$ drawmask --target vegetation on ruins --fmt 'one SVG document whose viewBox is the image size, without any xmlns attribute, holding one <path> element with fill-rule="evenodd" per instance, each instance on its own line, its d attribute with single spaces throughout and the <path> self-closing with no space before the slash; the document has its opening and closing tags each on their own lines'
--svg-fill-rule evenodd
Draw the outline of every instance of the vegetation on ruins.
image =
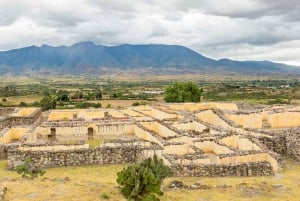
<svg viewBox="0 0 300 201">
<path fill-rule="evenodd" d="M 121 192 L 128 200 L 141 201 L 159 201 L 158 195 L 160 196 L 164 194 L 161 190 L 161 185 L 163 180 L 167 177 L 172 175 L 170 168 L 164 164 L 162 159 L 158 159 L 156 155 L 154 155 L 153 158 L 148 158 L 141 162 L 128 166 L 125 170 L 125 168 L 120 172 L 117 173 L 117 182 L 121 187 Z"/>
<path fill-rule="evenodd" d="M 33 167 L 30 162 L 32 160 L 28 157 L 24 160 L 26 161 L 22 164 L 17 166 L 16 169 L 17 173 L 21 175 L 23 177 L 21 178 L 25 178 L 34 179 L 40 177 L 38 176 L 42 176 L 47 172 L 41 168 Z"/>
<path fill-rule="evenodd" d="M 190 82 L 177 82 L 172 85 L 167 87 L 166 86 L 164 100 L 167 102 L 199 102 L 200 100 L 201 95 L 202 91 L 198 86 L 196 83 Z"/>
</svg>

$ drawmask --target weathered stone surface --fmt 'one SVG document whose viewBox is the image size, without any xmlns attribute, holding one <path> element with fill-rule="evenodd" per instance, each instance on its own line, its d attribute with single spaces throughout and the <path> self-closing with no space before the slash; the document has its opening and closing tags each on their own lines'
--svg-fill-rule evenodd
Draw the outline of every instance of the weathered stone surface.
<svg viewBox="0 0 300 201">
<path fill-rule="evenodd" d="M 131 147 L 103 147 L 95 149 L 66 150 L 62 151 L 22 151 L 14 149 L 8 151 L 8 169 L 14 169 L 20 164 L 24 163 L 26 157 L 30 157 L 32 165 L 35 167 L 47 168 L 65 166 L 81 166 L 88 165 L 111 164 L 115 164 L 132 163 L 137 160 L 137 153 L 141 152 L 141 148 L 137 146 Z"/>
<path fill-rule="evenodd" d="M 176 176 L 204 176 L 208 177 L 227 176 L 251 176 L 272 175 L 277 170 L 280 159 L 279 155 L 286 155 L 300 161 L 300 149 L 299 128 L 288 131 L 286 127 L 275 128 L 272 122 L 267 116 L 273 112 L 284 112 L 290 110 L 298 113 L 295 108 L 285 106 L 280 109 L 273 109 L 266 106 L 237 108 L 235 104 L 231 104 L 233 108 L 216 107 L 218 103 L 209 105 L 172 105 L 164 104 L 131 108 L 125 111 L 101 110 L 74 111 L 70 110 L 56 110 L 41 114 L 39 108 L 29 115 L 16 115 L 20 108 L 0 108 L 0 136 L 8 136 L 12 138 L 2 142 L 9 144 L 0 146 L 0 158 L 8 158 L 8 168 L 13 169 L 24 161 L 29 155 L 34 166 L 45 168 L 64 166 L 131 163 L 139 159 L 151 156 L 156 152 L 172 168 Z M 110 138 L 120 138 L 120 142 L 110 141 L 108 146 L 95 149 L 89 149 L 86 140 L 91 139 L 105 139 Z M 253 122 L 247 122 L 248 127 L 242 122 L 230 120 L 227 115 L 231 114 L 240 115 L 254 115 L 257 126 L 249 127 Z M 19 125 L 29 128 L 22 138 L 7 134 L 6 130 Z M 131 143 L 123 143 L 128 136 L 128 139 L 137 138 L 142 139 L 157 146 L 146 147 Z M 68 147 L 58 147 L 55 143 L 69 140 L 84 141 L 84 147 L 81 143 Z M 205 186 L 194 184 L 185 187 L 194 189 L 205 188 Z M 17 147 L 11 147 L 11 142 L 19 139 Z"/>
<path fill-rule="evenodd" d="M 203 177 L 201 176 L 210 177 L 217 177 L 222 176 L 220 177 L 233 176 L 261 176 L 272 175 L 274 174 L 273 169 L 270 163 L 266 162 L 258 162 L 254 163 L 246 163 L 234 165 L 235 164 L 229 165 L 182 165 L 172 166 L 173 171 L 176 176 Z"/>
<path fill-rule="evenodd" d="M 287 143 L 286 136 L 282 135 L 278 136 L 275 136 L 271 138 L 269 137 L 260 137 L 258 138 L 260 142 L 264 144 L 268 149 L 272 151 L 280 154 L 285 155 L 287 154 Z M 289 139 L 288 140 L 289 142 Z"/>
<path fill-rule="evenodd" d="M 5 186 L 0 186 L 0 201 L 4 200 L 7 189 Z"/>
<path fill-rule="evenodd" d="M 295 128 L 297 129 L 292 129 L 288 131 L 286 135 L 287 155 L 298 161 L 300 161 L 300 128 Z"/>
<path fill-rule="evenodd" d="M 184 185 L 182 181 L 179 181 L 175 180 L 171 182 L 170 183 L 168 186 L 170 189 L 179 189 L 184 188 Z"/>
</svg>

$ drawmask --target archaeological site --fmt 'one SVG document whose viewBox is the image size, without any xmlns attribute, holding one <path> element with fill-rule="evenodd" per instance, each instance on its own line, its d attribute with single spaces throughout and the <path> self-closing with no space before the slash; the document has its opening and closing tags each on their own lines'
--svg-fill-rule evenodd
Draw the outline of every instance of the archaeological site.
<svg viewBox="0 0 300 201">
<path fill-rule="evenodd" d="M 281 168 L 282 157 L 289 157 L 300 161 L 300 107 L 288 105 L 253 105 L 233 103 L 211 103 L 160 104 L 149 106 L 138 106 L 118 110 L 108 109 L 54 110 L 43 112 L 38 108 L 0 108 L 0 158 L 8 160 L 8 169 L 15 169 L 17 165 L 23 163 L 26 157 L 30 157 L 33 165 L 38 167 L 47 168 L 62 166 L 78 166 L 102 164 L 110 164 L 131 163 L 156 154 L 164 160 L 172 169 L 176 176 L 210 177 L 227 176 L 254 176 L 271 175 Z M 92 141 L 97 146 L 91 146 Z"/>
</svg>

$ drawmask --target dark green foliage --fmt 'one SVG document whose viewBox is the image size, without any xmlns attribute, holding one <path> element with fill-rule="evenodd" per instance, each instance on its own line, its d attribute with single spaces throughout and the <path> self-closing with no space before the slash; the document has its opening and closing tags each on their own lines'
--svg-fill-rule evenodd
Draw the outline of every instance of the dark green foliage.
<svg viewBox="0 0 300 201">
<path fill-rule="evenodd" d="M 22 107 L 26 107 L 28 105 L 24 102 L 20 102 L 19 106 Z"/>
<path fill-rule="evenodd" d="M 75 108 L 83 109 L 92 107 L 97 108 L 101 108 L 101 103 L 96 103 L 82 102 L 78 102 L 75 104 Z"/>
<path fill-rule="evenodd" d="M 104 193 L 102 193 L 101 196 L 101 198 L 105 199 L 109 199 L 110 198 L 108 194 Z"/>
<path fill-rule="evenodd" d="M 95 98 L 99 100 L 100 99 L 102 99 L 102 92 L 98 90 L 98 91 L 95 92 Z"/>
<path fill-rule="evenodd" d="M 133 101 L 132 106 L 139 106 L 141 104 L 138 102 L 134 102 Z"/>
<path fill-rule="evenodd" d="M 34 102 L 30 105 L 34 107 L 39 107 L 40 105 L 41 104 L 37 101 Z"/>
<path fill-rule="evenodd" d="M 121 187 L 121 192 L 128 200 L 139 201 L 159 201 L 159 198 L 155 195 L 163 195 L 163 192 L 161 190 L 161 183 L 165 177 L 173 175 L 169 167 L 163 164 L 163 159 L 158 159 L 156 155 L 153 156 L 155 157 L 146 159 L 142 162 L 131 165 L 125 169 L 125 168 L 120 172 L 117 173 L 117 182 Z"/>
<path fill-rule="evenodd" d="M 46 96 L 40 101 L 40 105 L 43 111 L 45 111 L 51 109 L 55 109 L 56 107 L 56 101 L 55 99 L 48 96 Z"/>
<path fill-rule="evenodd" d="M 199 89 L 198 85 L 192 82 L 176 82 L 176 83 L 170 86 L 166 87 L 165 92 L 164 100 L 167 102 L 199 102 L 200 100 L 201 95 L 202 91 Z"/>
<path fill-rule="evenodd" d="M 269 100 L 267 104 L 271 104 L 269 105 L 274 104 L 288 104 L 288 102 L 278 98 L 274 100 Z"/>
<path fill-rule="evenodd" d="M 68 102 L 70 100 L 68 95 L 66 94 L 61 94 L 57 97 L 57 101 Z"/>
<path fill-rule="evenodd" d="M 27 178 L 34 179 L 39 177 L 37 176 L 42 176 L 46 173 L 45 170 L 39 168 L 33 167 L 32 166 L 30 163 L 30 159 L 31 158 L 27 157 L 24 163 L 25 164 L 18 165 L 16 169 L 17 173 L 22 175 L 22 178 Z"/>
</svg>

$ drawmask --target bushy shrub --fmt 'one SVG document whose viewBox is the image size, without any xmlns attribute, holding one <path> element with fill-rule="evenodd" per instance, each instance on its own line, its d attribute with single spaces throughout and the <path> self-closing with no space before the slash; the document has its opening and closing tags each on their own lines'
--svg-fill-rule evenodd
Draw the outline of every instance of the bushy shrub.
<svg viewBox="0 0 300 201">
<path fill-rule="evenodd" d="M 139 106 L 141 104 L 138 102 L 134 102 L 133 101 L 132 106 Z"/>
<path fill-rule="evenodd" d="M 105 199 L 109 199 L 110 197 L 108 194 L 104 193 L 102 193 L 101 196 L 101 198 Z"/>
<path fill-rule="evenodd" d="M 84 109 L 91 107 L 97 108 L 101 108 L 101 103 L 97 103 L 83 102 L 78 102 L 75 104 L 75 108 Z"/>
<path fill-rule="evenodd" d="M 29 157 L 27 157 L 24 163 L 20 165 L 18 165 L 16 169 L 17 173 L 22 175 L 22 178 L 26 178 L 33 179 L 38 178 L 38 176 L 43 176 L 46 172 L 46 171 L 40 168 L 33 167 L 30 162 L 31 161 Z"/>
<path fill-rule="evenodd" d="M 121 187 L 121 192 L 127 200 L 142 201 L 159 201 L 159 198 L 155 195 L 163 195 L 163 192 L 161 190 L 161 186 L 163 179 L 167 177 L 173 175 L 169 167 L 163 164 L 163 159 L 158 159 L 156 155 L 153 156 L 155 157 L 146 159 L 140 163 L 136 163 L 125 168 L 120 172 L 117 173 L 117 182 Z"/>
</svg>

